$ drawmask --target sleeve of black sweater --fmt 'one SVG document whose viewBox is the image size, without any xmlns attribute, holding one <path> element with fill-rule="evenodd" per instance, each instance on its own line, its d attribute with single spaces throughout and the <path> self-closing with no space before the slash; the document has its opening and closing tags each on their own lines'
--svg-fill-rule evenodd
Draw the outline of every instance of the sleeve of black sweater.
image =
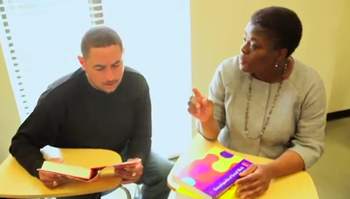
<svg viewBox="0 0 350 199">
<path fill-rule="evenodd" d="M 136 115 L 136 121 L 133 134 L 129 142 L 129 152 L 130 158 L 135 158 L 137 157 L 142 159 L 143 166 L 145 165 L 148 159 L 150 153 L 152 140 L 152 114 L 151 101 L 150 97 L 149 88 L 145 81 L 143 92 L 141 96 L 137 100 L 135 105 Z"/>
<path fill-rule="evenodd" d="M 12 139 L 12 142 L 9 150 L 12 156 L 17 160 L 19 164 L 27 170 L 32 176 L 39 177 L 37 169 L 41 167 L 43 163 L 44 159 L 42 154 L 40 151 L 41 148 L 47 145 L 52 145 L 54 142 L 58 133 L 60 120 L 59 119 L 63 114 L 64 109 L 60 106 L 55 105 L 44 100 L 37 105 L 33 111 L 21 125 L 16 133 Z"/>
</svg>

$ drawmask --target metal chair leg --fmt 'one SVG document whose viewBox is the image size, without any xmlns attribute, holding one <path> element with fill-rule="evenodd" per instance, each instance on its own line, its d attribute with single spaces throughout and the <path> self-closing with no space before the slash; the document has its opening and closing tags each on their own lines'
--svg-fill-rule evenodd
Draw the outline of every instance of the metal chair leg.
<svg viewBox="0 0 350 199">
<path fill-rule="evenodd" d="M 130 192 L 125 186 L 121 185 L 117 188 L 121 188 L 125 193 L 127 197 L 127 199 L 132 199 L 131 193 Z"/>
<path fill-rule="evenodd" d="M 132 199 L 141 199 L 141 195 L 142 197 L 141 192 L 141 188 L 142 190 L 141 185 L 136 185 L 135 191 L 134 194 L 134 198 Z"/>
</svg>

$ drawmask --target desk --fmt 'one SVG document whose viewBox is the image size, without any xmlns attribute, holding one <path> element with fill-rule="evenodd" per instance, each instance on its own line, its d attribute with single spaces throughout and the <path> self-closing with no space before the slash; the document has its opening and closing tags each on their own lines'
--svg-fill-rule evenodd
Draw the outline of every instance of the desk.
<svg viewBox="0 0 350 199">
<path fill-rule="evenodd" d="M 262 196 L 258 199 L 292 199 L 301 198 L 314 199 L 318 199 L 318 194 L 312 179 L 308 173 L 303 171 L 295 174 L 277 179 L 271 182 L 269 190 Z M 211 142 L 206 140 L 200 135 L 196 135 L 188 149 L 182 154 L 178 160 L 168 176 L 168 185 L 171 189 L 175 191 L 179 186 L 172 179 L 173 173 L 178 171 L 197 157 L 203 155 L 209 149 L 217 145 L 221 145 L 217 142 Z M 273 160 L 260 157 L 244 154 L 228 150 L 251 161 L 257 164 L 264 164 L 269 162 Z"/>
<path fill-rule="evenodd" d="M 23 169 L 13 157 L 10 154 L 1 165 L 0 168 L 0 197 L 11 198 L 33 198 L 56 197 L 60 197 L 76 195 L 81 195 L 106 191 L 117 187 L 121 184 L 121 179 L 116 177 L 106 177 L 95 182 L 88 183 L 80 182 L 75 182 L 60 186 L 54 189 L 47 189 L 37 178 L 33 177 Z M 116 153 L 112 151 L 100 149 L 59 149 L 64 159 L 64 163 L 87 167 L 111 165 L 113 164 L 122 162 L 121 157 Z M 44 153 L 47 156 L 51 156 Z"/>
</svg>

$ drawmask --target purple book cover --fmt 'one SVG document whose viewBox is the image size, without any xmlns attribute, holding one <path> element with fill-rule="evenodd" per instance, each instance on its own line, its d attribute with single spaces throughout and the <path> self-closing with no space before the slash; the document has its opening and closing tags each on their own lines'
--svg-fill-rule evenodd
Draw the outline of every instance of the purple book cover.
<svg viewBox="0 0 350 199">
<path fill-rule="evenodd" d="M 214 147 L 200 159 L 197 159 L 179 172 L 176 176 L 182 183 L 179 185 L 183 185 L 190 191 L 199 195 L 203 195 L 198 192 L 206 193 L 204 194 L 211 197 L 209 198 L 217 198 L 223 194 L 228 188 L 230 188 L 239 177 L 239 173 L 240 173 L 247 169 L 252 163 L 246 160 L 241 157 L 227 151 L 222 148 L 218 147 Z M 187 186 L 184 185 L 186 182 Z"/>
</svg>

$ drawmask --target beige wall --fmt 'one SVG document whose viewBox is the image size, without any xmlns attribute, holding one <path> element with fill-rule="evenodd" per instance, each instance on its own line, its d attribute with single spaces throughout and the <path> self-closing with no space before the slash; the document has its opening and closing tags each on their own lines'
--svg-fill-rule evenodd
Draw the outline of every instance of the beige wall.
<svg viewBox="0 0 350 199">
<path fill-rule="evenodd" d="M 323 78 L 326 85 L 329 111 L 334 111 L 346 109 L 350 109 L 350 92 L 347 87 L 350 85 L 350 79 L 345 75 L 350 73 L 350 62 L 348 57 L 350 54 L 350 46 L 344 44 L 349 42 L 350 29 L 349 24 L 350 14 L 345 14 L 345 9 L 350 9 L 350 5 L 349 1 L 343 0 L 312 0 L 304 1 L 286 0 L 281 3 L 277 0 L 267 0 L 263 1 L 259 0 L 244 1 L 224 0 L 217 1 L 207 0 L 191 0 L 192 30 L 192 58 L 193 86 L 197 87 L 205 94 L 207 95 L 208 85 L 217 66 L 222 60 L 239 53 L 239 48 L 242 42 L 243 31 L 250 15 L 256 10 L 262 7 L 272 5 L 279 5 L 286 6 L 296 11 L 302 19 L 304 26 L 304 34 L 300 48 L 296 51 L 295 56 L 317 70 Z M 10 139 L 19 125 L 19 117 L 11 88 L 4 61 L 2 56 L 0 56 L 0 80 L 1 84 L 0 113 L 0 162 L 7 156 Z M 345 20 L 349 21 L 346 26 Z"/>
<path fill-rule="evenodd" d="M 350 33 L 350 12 L 347 11 L 350 9 L 350 1 L 345 1 L 344 5 L 341 12 L 342 16 L 340 20 L 340 26 L 334 39 L 334 43 L 337 47 L 336 52 L 335 62 L 333 66 L 334 71 L 331 91 L 330 92 L 330 98 L 329 111 L 332 112 L 341 110 L 345 110 L 350 108 L 350 76 L 349 78 L 350 72 L 350 38 L 349 40 Z"/>
<path fill-rule="evenodd" d="M 238 54 L 241 45 L 245 27 L 252 12 L 262 7 L 272 5 L 279 5 L 288 7 L 296 11 L 302 20 L 304 27 L 304 34 L 300 46 L 296 51 L 294 56 L 310 65 L 318 71 L 324 80 L 327 90 L 328 104 L 330 100 L 331 93 L 335 95 L 342 93 L 337 91 L 331 92 L 332 85 L 334 82 L 333 88 L 339 86 L 339 81 L 333 81 L 334 71 L 350 67 L 348 67 L 345 56 L 350 53 L 349 47 L 340 43 L 348 41 L 345 24 L 345 18 L 349 19 L 349 14 L 345 15 L 345 4 L 346 0 L 321 0 L 298 1 L 290 0 L 281 1 L 277 0 L 268 0 L 262 1 L 258 0 L 246 1 L 237 1 L 227 0 L 215 1 L 191 0 L 192 19 L 193 65 L 193 85 L 197 87 L 203 92 L 207 94 L 208 84 L 218 64 L 224 59 L 230 56 Z M 347 103 L 340 107 L 337 106 L 336 98 L 332 97 L 333 104 L 328 106 L 335 110 L 342 108 L 350 108 L 350 95 Z M 345 78 L 347 85 L 350 83 L 349 78 Z M 348 2 L 347 9 L 350 7 Z M 341 80 L 337 76 L 336 79 Z"/>
<path fill-rule="evenodd" d="M 328 103 L 328 112 L 332 112 L 346 109 L 350 109 L 350 91 L 348 88 L 350 84 L 350 78 L 346 76 L 350 73 L 350 46 L 345 44 L 349 42 L 350 28 L 350 13 L 345 14 L 345 10 L 350 8 L 350 1 L 342 0 L 312 0 L 304 1 L 286 0 L 282 1 L 276 0 L 268 0 L 262 1 L 258 0 L 244 1 L 223 0 L 217 1 L 191 0 L 192 24 L 192 58 L 193 86 L 198 88 L 207 96 L 208 86 L 214 71 L 220 62 L 230 56 L 238 54 L 241 45 L 245 27 L 251 14 L 256 10 L 263 7 L 273 5 L 289 7 L 297 12 L 303 23 L 304 28 L 303 37 L 300 46 L 296 51 L 294 56 L 317 70 L 323 79 L 326 86 Z"/>
</svg>

